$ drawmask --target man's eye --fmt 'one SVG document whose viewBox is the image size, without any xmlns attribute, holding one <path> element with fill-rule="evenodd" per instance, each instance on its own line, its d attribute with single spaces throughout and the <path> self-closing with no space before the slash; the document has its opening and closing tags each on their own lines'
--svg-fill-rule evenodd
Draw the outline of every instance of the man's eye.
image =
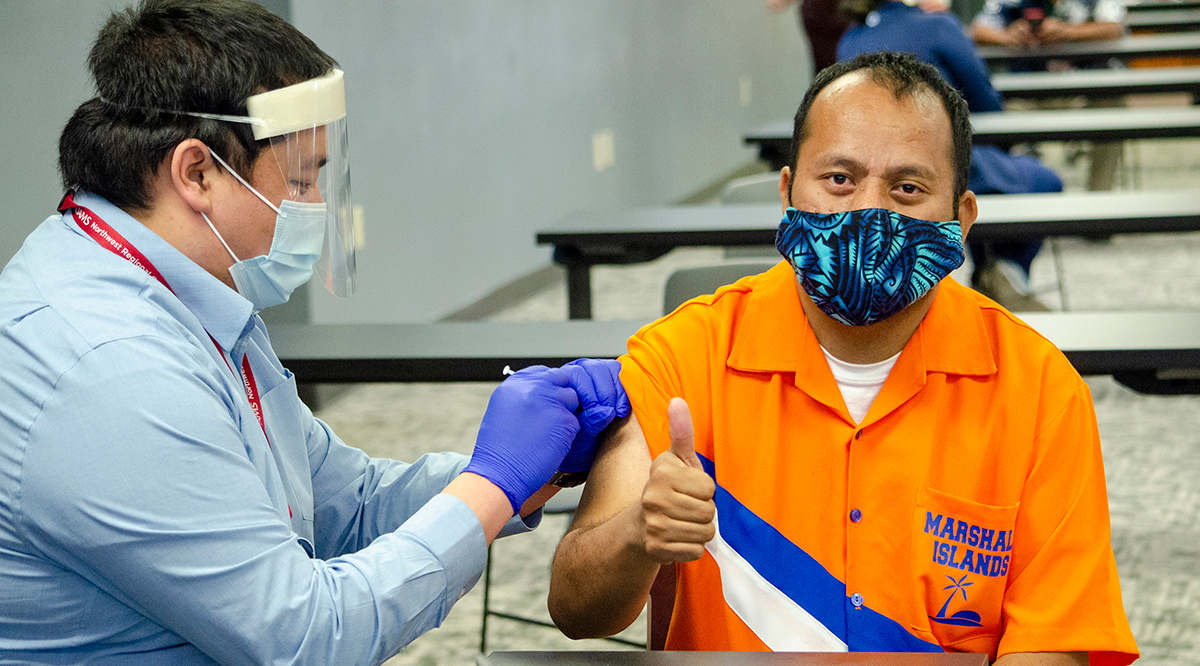
<svg viewBox="0 0 1200 666">
<path fill-rule="evenodd" d="M 849 177 L 843 174 L 835 174 L 830 176 L 830 180 L 836 185 L 844 185 L 849 183 Z"/>
<path fill-rule="evenodd" d="M 903 193 L 910 195 L 915 195 L 920 193 L 920 188 L 915 185 L 909 184 L 903 184 L 900 188 Z"/>
</svg>

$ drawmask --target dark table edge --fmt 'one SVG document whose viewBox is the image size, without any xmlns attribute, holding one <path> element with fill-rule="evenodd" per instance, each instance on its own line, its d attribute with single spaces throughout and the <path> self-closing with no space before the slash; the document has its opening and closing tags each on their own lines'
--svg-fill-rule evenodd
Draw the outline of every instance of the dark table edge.
<svg viewBox="0 0 1200 666">
<path fill-rule="evenodd" d="M 505 366 L 517 369 L 533 365 L 560 366 L 575 359 L 579 356 L 559 357 L 555 356 L 535 357 L 512 357 L 485 358 L 295 358 L 281 357 L 281 363 L 295 375 L 299 383 L 397 383 L 500 382 L 504 377 L 502 373 Z"/>
<path fill-rule="evenodd" d="M 751 246 L 774 245 L 776 232 L 774 228 L 763 227 L 758 229 L 659 230 L 621 231 L 618 237 L 607 231 L 583 232 L 557 231 L 539 232 L 536 236 L 537 243 L 572 248 L 580 262 L 592 264 L 604 263 L 607 258 L 635 254 L 653 254 L 662 250 L 685 246 Z M 1200 210 L 1190 215 L 1144 218 L 1097 218 L 1093 219 L 981 222 L 972 227 L 970 233 L 973 240 L 1003 240 L 1024 239 L 1036 236 L 1081 236 L 1100 237 L 1116 234 L 1130 233 L 1130 221 L 1137 220 L 1137 233 L 1160 233 L 1197 230 Z"/>
</svg>

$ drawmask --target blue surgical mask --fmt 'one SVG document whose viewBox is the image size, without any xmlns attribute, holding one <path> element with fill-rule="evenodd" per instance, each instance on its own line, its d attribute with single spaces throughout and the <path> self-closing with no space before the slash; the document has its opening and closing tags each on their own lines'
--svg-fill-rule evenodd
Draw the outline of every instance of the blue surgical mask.
<svg viewBox="0 0 1200 666">
<path fill-rule="evenodd" d="M 235 261 L 229 270 L 238 292 L 254 304 L 257 310 L 286 302 L 293 291 L 309 281 L 313 273 L 313 268 L 321 257 L 327 222 L 326 205 L 322 203 L 307 203 L 283 200 L 278 208 L 251 186 L 214 153 L 211 154 L 244 185 L 277 214 L 272 242 L 267 254 L 244 260 L 239 260 L 205 214 L 201 213 L 209 226 Z"/>
<path fill-rule="evenodd" d="M 811 213 L 788 208 L 777 232 L 776 246 L 793 268 L 803 288 L 820 310 L 837 321 L 854 326 L 870 325 L 889 318 L 926 294 L 964 260 L 961 226 L 958 221 L 932 222 L 916 219 L 885 209 L 868 209 L 828 214 Z"/>
</svg>

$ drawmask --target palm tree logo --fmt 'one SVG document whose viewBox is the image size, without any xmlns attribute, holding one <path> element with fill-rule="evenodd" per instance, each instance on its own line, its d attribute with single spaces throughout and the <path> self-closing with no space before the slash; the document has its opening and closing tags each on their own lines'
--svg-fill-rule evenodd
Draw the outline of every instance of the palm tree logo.
<svg viewBox="0 0 1200 666">
<path fill-rule="evenodd" d="M 967 602 L 967 594 L 965 588 L 975 583 L 966 581 L 968 574 L 964 574 L 960 579 L 956 580 L 947 574 L 947 578 L 951 581 L 951 585 L 945 586 L 943 590 L 949 590 L 950 594 L 936 616 L 929 616 L 931 620 L 940 624 L 963 626 L 982 626 L 981 617 L 977 612 L 970 610 L 961 610 L 946 618 L 946 613 L 951 602 L 955 598 L 956 594 L 961 592 L 963 600 Z"/>
</svg>

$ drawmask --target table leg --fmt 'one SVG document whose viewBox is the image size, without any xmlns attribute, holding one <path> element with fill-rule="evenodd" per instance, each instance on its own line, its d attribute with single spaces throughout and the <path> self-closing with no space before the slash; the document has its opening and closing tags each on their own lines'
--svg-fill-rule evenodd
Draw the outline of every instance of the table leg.
<svg viewBox="0 0 1200 666">
<path fill-rule="evenodd" d="M 573 262 L 566 265 L 567 273 L 567 295 L 569 319 L 592 319 L 592 314 L 590 269 L 592 265 L 581 262 Z"/>
</svg>

